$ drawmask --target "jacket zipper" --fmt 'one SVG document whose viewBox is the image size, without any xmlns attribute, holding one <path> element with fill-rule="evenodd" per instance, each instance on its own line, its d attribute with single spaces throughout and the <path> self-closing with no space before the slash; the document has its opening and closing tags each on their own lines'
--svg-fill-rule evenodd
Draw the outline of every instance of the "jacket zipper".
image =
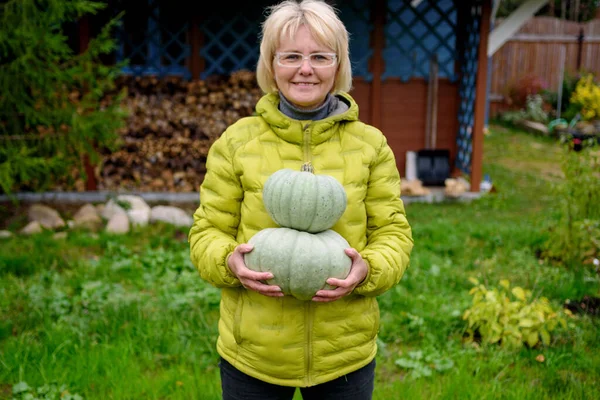
<svg viewBox="0 0 600 400">
<path fill-rule="evenodd" d="M 312 365 L 312 330 L 313 320 L 311 310 L 312 312 L 312 302 L 308 301 L 305 306 L 305 338 L 306 342 L 305 353 L 305 366 L 306 370 L 305 374 L 306 378 L 306 386 L 310 386 L 312 381 L 311 371 Z"/>
<path fill-rule="evenodd" d="M 303 141 L 304 161 L 305 161 L 302 167 L 302 171 L 313 172 L 313 167 L 311 163 L 310 150 L 310 132 L 309 128 L 311 123 L 307 123 L 303 128 Z"/>
</svg>

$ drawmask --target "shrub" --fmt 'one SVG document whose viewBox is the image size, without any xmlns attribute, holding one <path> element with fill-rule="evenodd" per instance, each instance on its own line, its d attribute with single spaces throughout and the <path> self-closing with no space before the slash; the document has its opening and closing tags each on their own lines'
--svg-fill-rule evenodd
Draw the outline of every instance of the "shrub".
<svg viewBox="0 0 600 400">
<path fill-rule="evenodd" d="M 475 335 L 479 335 L 484 343 L 498 343 L 507 348 L 520 348 L 525 344 L 531 347 L 537 346 L 540 342 L 546 345 L 550 345 L 551 335 L 559 323 L 566 328 L 566 321 L 563 315 L 553 309 L 546 298 L 531 299 L 531 291 L 516 287 L 510 289 L 510 284 L 508 280 L 500 280 L 500 288 L 489 289 L 475 279 L 470 277 L 470 281 L 476 286 L 469 292 L 473 297 L 471 307 L 464 312 L 463 317 L 468 323 L 466 331 L 467 335 L 467 342 L 474 340 Z"/>
<path fill-rule="evenodd" d="M 525 75 L 518 80 L 515 84 L 508 86 L 506 96 L 505 96 L 509 105 L 520 109 L 526 107 L 527 99 L 530 96 L 540 94 L 547 89 L 548 85 L 542 78 L 535 75 Z"/>
<path fill-rule="evenodd" d="M 587 121 L 596 119 L 600 119 L 600 85 L 594 82 L 594 76 L 591 74 L 586 74 L 578 81 L 574 91 L 571 96 L 570 100 L 571 104 L 575 106 L 583 119 Z"/>
<path fill-rule="evenodd" d="M 65 1 L 53 0 L 11 0 L 0 5 L 0 63 L 2 67 L 0 78 L 0 190 L 10 194 L 14 189 L 41 190 L 56 177 L 65 175 L 74 168 L 79 167 L 85 154 L 94 162 L 99 158 L 98 148 L 114 149 L 119 138 L 118 131 L 124 124 L 125 114 L 120 105 L 122 93 L 111 99 L 108 94 L 115 90 L 114 81 L 122 65 L 105 66 L 101 61 L 101 56 L 112 52 L 117 46 L 111 30 L 118 24 L 118 16 L 107 24 L 96 38 L 90 41 L 88 49 L 80 54 L 75 54 L 62 30 L 65 25 L 85 15 L 95 13 L 108 5 L 102 3 L 84 0 Z M 80 168 L 82 176 L 85 169 Z"/>
<path fill-rule="evenodd" d="M 500 120 L 510 124 L 514 124 L 522 120 L 526 120 L 544 123 L 548 122 L 548 115 L 543 108 L 543 100 L 541 95 L 536 94 L 527 96 L 525 107 L 526 108 L 515 111 L 509 111 L 505 112 L 500 116 Z"/>
<path fill-rule="evenodd" d="M 589 264 L 600 254 L 600 206 L 600 155 L 597 142 L 592 138 L 583 143 L 582 150 L 578 152 L 573 151 L 573 145 L 571 141 L 564 143 L 561 166 L 565 178 L 555 184 L 554 191 L 557 195 L 557 202 L 559 203 L 560 219 L 558 223 L 551 231 L 542 253 L 544 258 L 566 263 L 582 263 Z"/>
</svg>

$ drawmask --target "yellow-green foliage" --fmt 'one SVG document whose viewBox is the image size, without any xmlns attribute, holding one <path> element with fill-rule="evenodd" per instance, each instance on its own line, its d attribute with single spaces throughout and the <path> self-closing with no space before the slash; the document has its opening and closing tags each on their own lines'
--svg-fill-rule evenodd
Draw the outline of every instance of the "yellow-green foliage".
<svg viewBox="0 0 600 400">
<path fill-rule="evenodd" d="M 510 283 L 507 279 L 500 281 L 500 288 L 488 289 L 473 278 L 469 280 L 476 286 L 469 292 L 473 297 L 471 308 L 467 309 L 463 315 L 463 319 L 468 321 L 467 332 L 468 336 L 467 340 L 472 342 L 476 331 L 481 337 L 482 342 L 489 343 L 499 343 L 503 346 L 513 348 L 520 348 L 525 343 L 531 347 L 537 346 L 540 342 L 547 346 L 550 342 L 551 333 L 559 323 L 566 328 L 566 321 L 562 312 L 554 311 L 546 298 L 531 299 L 531 291 L 518 287 L 510 288 Z"/>
<path fill-rule="evenodd" d="M 583 120 L 592 120 L 600 118 L 600 85 L 595 83 L 592 74 L 588 74 L 583 76 L 578 82 L 570 100 L 571 104 L 577 105 L 580 109 Z"/>
</svg>

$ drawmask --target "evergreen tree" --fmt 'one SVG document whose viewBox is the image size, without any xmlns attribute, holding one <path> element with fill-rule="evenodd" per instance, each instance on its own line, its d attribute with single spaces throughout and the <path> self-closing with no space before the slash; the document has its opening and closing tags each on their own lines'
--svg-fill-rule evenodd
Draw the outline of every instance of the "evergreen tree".
<svg viewBox="0 0 600 400">
<path fill-rule="evenodd" d="M 83 177 L 82 159 L 85 154 L 94 162 L 98 160 L 100 149 L 115 149 L 117 145 L 118 131 L 124 124 L 126 115 L 120 104 L 123 93 L 116 93 L 114 82 L 122 65 L 104 65 L 100 60 L 100 55 L 111 54 L 116 45 L 111 33 L 120 19 L 120 15 L 109 21 L 95 38 L 91 39 L 87 50 L 78 54 L 71 49 L 64 31 L 65 24 L 71 23 L 88 14 L 94 14 L 107 6 L 101 2 L 83 0 L 9 0 L 0 5 L 0 192 L 11 193 L 16 189 L 37 191 L 47 188 L 53 180 L 66 174 L 78 166 Z"/>
</svg>

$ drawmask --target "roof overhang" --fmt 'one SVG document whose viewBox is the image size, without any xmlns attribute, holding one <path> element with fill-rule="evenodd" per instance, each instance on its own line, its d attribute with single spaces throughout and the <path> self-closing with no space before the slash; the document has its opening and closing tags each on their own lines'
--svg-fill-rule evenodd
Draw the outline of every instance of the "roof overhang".
<svg viewBox="0 0 600 400">
<path fill-rule="evenodd" d="M 507 41 L 538 11 L 545 5 L 548 3 L 548 0 L 528 0 L 524 3 L 501 23 L 498 27 L 493 29 L 490 33 L 488 44 L 488 56 L 492 56 Z M 493 22 L 501 0 L 495 0 L 494 3 L 491 17 Z"/>
</svg>

